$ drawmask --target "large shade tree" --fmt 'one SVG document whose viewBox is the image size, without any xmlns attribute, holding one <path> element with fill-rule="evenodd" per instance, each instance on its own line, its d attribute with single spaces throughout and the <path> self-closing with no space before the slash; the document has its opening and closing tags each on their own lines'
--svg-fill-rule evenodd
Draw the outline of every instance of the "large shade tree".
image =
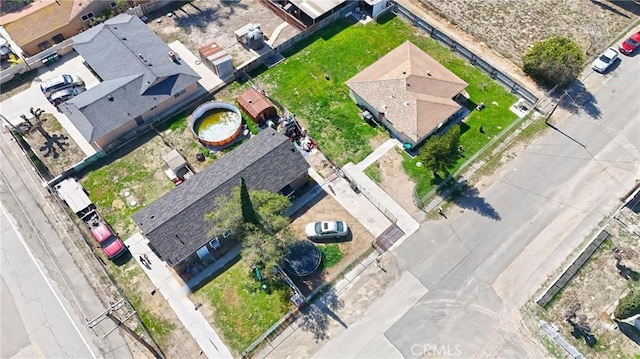
<svg viewBox="0 0 640 359">
<path fill-rule="evenodd" d="M 545 40 L 537 42 L 523 57 L 523 69 L 525 73 L 544 86 L 552 87 L 557 85 L 561 86 L 565 86 L 578 77 L 582 69 L 584 61 L 584 55 L 578 44 L 574 41 L 568 38 L 559 36 L 555 36 Z"/>
<path fill-rule="evenodd" d="M 205 215 L 205 219 L 212 225 L 210 235 L 215 236 L 230 230 L 242 241 L 242 255 L 249 263 L 258 264 L 263 268 L 270 269 L 282 262 L 286 247 L 295 239 L 293 234 L 286 229 L 290 221 L 281 214 L 291 205 L 289 199 L 285 196 L 267 191 L 247 191 L 242 179 L 241 185 L 235 188 L 229 196 L 220 196 L 216 198 L 213 211 Z M 266 270 L 262 273 L 264 278 L 269 278 L 273 275 L 273 270 Z"/>
<path fill-rule="evenodd" d="M 446 132 L 440 136 L 433 136 L 429 138 L 420 151 L 418 155 L 419 159 L 427 169 L 431 170 L 434 176 L 437 177 L 439 173 L 448 174 L 448 171 L 454 167 L 462 155 L 460 147 L 460 139 L 461 133 L 459 125 L 454 125 Z"/>
</svg>

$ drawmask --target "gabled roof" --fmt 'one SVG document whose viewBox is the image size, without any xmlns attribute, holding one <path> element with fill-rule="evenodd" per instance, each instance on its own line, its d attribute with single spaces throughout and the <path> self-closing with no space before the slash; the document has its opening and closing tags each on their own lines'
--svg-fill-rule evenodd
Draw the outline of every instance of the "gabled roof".
<svg viewBox="0 0 640 359">
<path fill-rule="evenodd" d="M 412 43 L 407 41 L 384 56 L 374 63 L 346 81 L 346 85 L 361 98 L 380 112 L 384 113 L 385 117 L 395 128 L 416 142 L 434 130 L 440 124 L 458 111 L 461 107 L 451 99 L 467 87 L 467 83 L 455 75 Z"/>
<path fill-rule="evenodd" d="M 288 138 L 270 128 L 266 128 L 246 142 L 211 165 L 133 215 L 133 220 L 147 237 L 160 256 L 171 265 L 175 265 L 193 253 L 209 241 L 208 231 L 212 227 L 204 219 L 205 214 L 213 211 L 215 197 L 230 194 L 233 188 L 240 185 L 240 177 L 244 177 L 249 189 L 266 190 L 277 193 L 307 171 L 309 166 L 300 153 L 295 148 Z"/>
<path fill-rule="evenodd" d="M 40 0 L 30 4 L 20 11 L 6 14 L 0 17 L 0 23 L 10 35 L 12 39 L 20 46 L 27 44 L 68 24 L 72 18 L 72 11 L 77 5 L 78 0 L 46 0 Z"/>
<path fill-rule="evenodd" d="M 199 80 L 199 76 L 183 60 L 173 61 L 168 56 L 171 49 L 158 37 L 136 16 L 121 14 L 74 37 L 74 47 L 87 63 L 104 81 L 59 107 L 64 112 L 90 143 L 100 138 L 153 108 Z"/>
</svg>

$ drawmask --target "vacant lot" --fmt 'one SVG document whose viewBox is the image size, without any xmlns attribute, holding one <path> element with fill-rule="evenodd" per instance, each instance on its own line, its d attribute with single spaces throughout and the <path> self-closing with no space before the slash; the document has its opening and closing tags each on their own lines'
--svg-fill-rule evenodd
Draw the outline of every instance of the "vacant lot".
<svg viewBox="0 0 640 359">
<path fill-rule="evenodd" d="M 575 39 L 588 56 L 600 51 L 616 38 L 620 32 L 637 19 L 637 15 L 640 14 L 640 5 L 633 1 L 587 0 L 488 0 L 478 1 L 456 0 L 448 1 L 426 0 L 409 0 L 415 3 L 420 3 L 449 19 L 463 30 L 471 34 L 519 65 L 523 54 L 537 41 L 556 35 L 568 36 Z"/>
<path fill-rule="evenodd" d="M 640 221 L 640 215 L 626 208 L 621 213 L 621 222 L 613 219 L 604 220 L 607 225 L 606 229 L 612 236 L 605 241 L 601 247 L 571 281 L 569 285 L 550 303 L 546 310 L 533 303 L 526 306 L 524 310 L 524 317 L 528 318 L 529 326 L 534 329 L 540 319 L 544 320 L 558 327 L 562 336 L 589 358 L 631 358 L 638 353 L 638 346 L 620 331 L 617 324 L 611 318 L 617 300 L 624 295 L 632 287 L 640 288 L 640 282 L 624 278 L 616 267 L 612 249 L 616 247 L 625 247 L 637 250 L 638 235 L 631 233 L 627 228 L 636 226 Z M 586 320 L 590 325 L 592 329 L 591 333 L 596 337 L 598 343 L 592 348 L 587 346 L 584 339 L 577 339 L 572 336 L 572 328 L 565 319 L 565 313 L 568 307 L 576 303 L 580 303 L 581 307 L 577 314 L 586 316 Z M 633 259 L 623 260 L 622 264 L 636 271 L 640 271 L 640 259 L 637 257 Z M 554 351 L 564 354 L 563 350 L 557 346 Z"/>
</svg>

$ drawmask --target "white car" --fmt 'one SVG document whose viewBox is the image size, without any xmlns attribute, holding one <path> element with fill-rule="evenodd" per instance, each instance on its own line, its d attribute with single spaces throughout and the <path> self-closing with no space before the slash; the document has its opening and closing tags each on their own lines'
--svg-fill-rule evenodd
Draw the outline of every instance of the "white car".
<svg viewBox="0 0 640 359">
<path fill-rule="evenodd" d="M 603 73 L 615 62 L 619 55 L 618 51 L 612 47 L 610 47 L 603 52 L 592 64 L 592 69 L 600 73 Z"/>
<path fill-rule="evenodd" d="M 43 81 L 40 86 L 43 94 L 48 98 L 55 92 L 61 90 L 72 87 L 80 87 L 84 86 L 84 82 L 79 76 L 71 74 L 63 74 Z"/>
<path fill-rule="evenodd" d="M 307 224 L 305 228 L 305 233 L 308 238 L 312 240 L 317 240 L 330 239 L 341 238 L 347 236 L 349 231 L 347 224 L 343 221 L 324 221 L 320 222 L 316 222 Z"/>
</svg>

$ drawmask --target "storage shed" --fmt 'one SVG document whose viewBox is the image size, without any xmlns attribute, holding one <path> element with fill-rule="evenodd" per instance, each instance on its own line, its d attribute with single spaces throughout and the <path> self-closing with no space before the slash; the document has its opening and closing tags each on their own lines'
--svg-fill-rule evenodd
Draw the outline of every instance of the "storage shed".
<svg viewBox="0 0 640 359">
<path fill-rule="evenodd" d="M 232 57 L 221 47 L 217 43 L 213 43 L 203 46 L 198 49 L 200 60 L 220 78 L 224 80 L 228 79 L 229 77 L 233 75 L 234 69 L 232 62 Z"/>
<path fill-rule="evenodd" d="M 277 111 L 273 103 L 261 92 L 252 87 L 251 87 L 237 98 L 237 102 L 241 108 L 255 123 L 259 124 L 269 118 L 277 116 Z"/>
</svg>

